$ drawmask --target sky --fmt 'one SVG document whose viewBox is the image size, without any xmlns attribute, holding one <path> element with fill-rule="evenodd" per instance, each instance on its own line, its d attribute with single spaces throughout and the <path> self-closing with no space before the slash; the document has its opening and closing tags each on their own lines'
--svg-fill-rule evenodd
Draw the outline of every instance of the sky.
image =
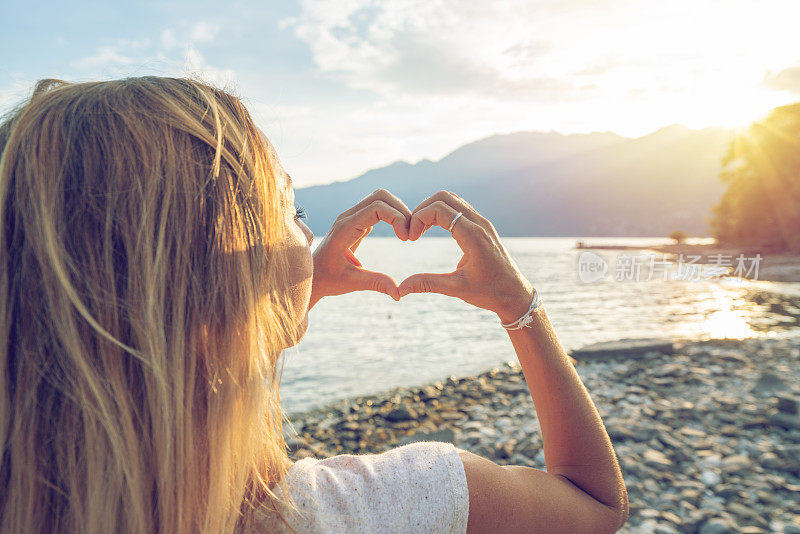
<svg viewBox="0 0 800 534">
<path fill-rule="evenodd" d="M 284 165 L 298 187 L 352 178 L 367 170 L 397 161 L 437 160 L 463 144 L 498 133 L 553 130 L 563 133 L 611 131 L 627 136 L 639 136 L 677 122 L 696 129 L 711 126 L 741 127 L 763 116 L 774 106 L 800 101 L 800 0 L 496 0 L 340 0 L 99 2 L 80 0 L 56 2 L 2 0 L 0 7 L 0 113 L 27 97 L 35 80 L 50 77 L 79 81 L 143 75 L 198 76 L 238 95 L 275 146 Z"/>
</svg>

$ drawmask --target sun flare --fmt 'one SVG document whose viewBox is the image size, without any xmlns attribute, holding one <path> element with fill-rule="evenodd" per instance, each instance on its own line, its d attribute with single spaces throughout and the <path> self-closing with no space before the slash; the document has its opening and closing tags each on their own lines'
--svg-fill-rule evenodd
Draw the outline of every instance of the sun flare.
<svg viewBox="0 0 800 534">
<path fill-rule="evenodd" d="M 749 314 L 744 310 L 720 310 L 710 316 L 699 325 L 701 335 L 706 336 L 712 339 L 745 339 L 755 337 L 759 334 L 751 328 L 749 320 Z"/>
</svg>

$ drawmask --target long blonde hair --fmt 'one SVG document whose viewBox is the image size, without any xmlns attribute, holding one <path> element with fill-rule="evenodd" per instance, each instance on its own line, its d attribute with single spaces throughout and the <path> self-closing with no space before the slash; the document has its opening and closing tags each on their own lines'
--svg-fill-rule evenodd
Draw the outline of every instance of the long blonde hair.
<svg viewBox="0 0 800 534">
<path fill-rule="evenodd" d="M 241 526 L 245 507 L 279 504 L 273 485 L 283 479 L 288 464 L 278 389 L 280 352 L 297 334 L 292 315 L 283 242 L 287 233 L 286 199 L 276 158 L 239 99 L 198 81 L 178 78 L 143 77 L 101 82 L 69 83 L 48 79 L 38 83 L 31 98 L 7 116 L 0 126 L 0 517 L 0 532 L 230 532 Z"/>
</svg>

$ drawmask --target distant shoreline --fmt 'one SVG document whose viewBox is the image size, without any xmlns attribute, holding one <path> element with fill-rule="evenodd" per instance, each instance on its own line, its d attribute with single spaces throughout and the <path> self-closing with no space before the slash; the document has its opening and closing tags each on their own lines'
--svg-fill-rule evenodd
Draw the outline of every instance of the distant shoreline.
<svg viewBox="0 0 800 534">
<path fill-rule="evenodd" d="M 721 255 L 735 259 L 742 254 L 747 258 L 753 258 L 760 254 L 761 259 L 756 280 L 778 282 L 800 282 L 800 254 L 788 252 L 779 253 L 759 250 L 758 247 L 736 247 L 722 246 L 716 243 L 708 244 L 667 244 L 646 246 L 587 244 L 579 241 L 575 248 L 579 250 L 613 250 L 617 251 L 634 250 L 650 250 L 654 252 L 667 255 L 670 259 L 675 260 L 682 255 L 686 258 L 700 256 L 696 263 L 707 264 L 716 264 L 710 257 Z"/>
</svg>

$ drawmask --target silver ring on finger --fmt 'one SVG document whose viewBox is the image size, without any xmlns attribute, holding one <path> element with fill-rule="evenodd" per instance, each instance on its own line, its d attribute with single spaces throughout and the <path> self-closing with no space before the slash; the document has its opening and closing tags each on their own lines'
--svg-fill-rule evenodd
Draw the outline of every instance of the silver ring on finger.
<svg viewBox="0 0 800 534">
<path fill-rule="evenodd" d="M 453 219 L 450 224 L 448 228 L 448 230 L 451 234 L 457 221 L 463 214 L 462 212 L 458 212 Z"/>
</svg>

